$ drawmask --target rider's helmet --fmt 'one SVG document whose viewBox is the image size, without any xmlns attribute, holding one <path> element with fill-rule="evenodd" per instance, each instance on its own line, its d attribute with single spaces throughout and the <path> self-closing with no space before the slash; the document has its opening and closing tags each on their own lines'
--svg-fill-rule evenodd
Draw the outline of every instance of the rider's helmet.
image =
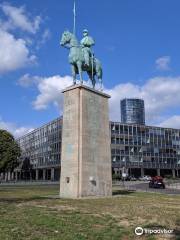
<svg viewBox="0 0 180 240">
<path fill-rule="evenodd" d="M 88 31 L 89 30 L 85 29 L 84 28 L 83 33 L 88 33 Z"/>
</svg>

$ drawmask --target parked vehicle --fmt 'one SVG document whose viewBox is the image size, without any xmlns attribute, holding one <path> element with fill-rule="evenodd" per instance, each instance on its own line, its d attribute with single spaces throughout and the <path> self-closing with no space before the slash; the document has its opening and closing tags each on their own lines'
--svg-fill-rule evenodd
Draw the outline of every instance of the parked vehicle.
<svg viewBox="0 0 180 240">
<path fill-rule="evenodd" d="M 131 181 L 136 181 L 138 179 L 136 177 L 132 176 L 130 178 Z"/>
<path fill-rule="evenodd" d="M 144 177 L 140 177 L 139 180 L 142 181 L 150 181 L 151 179 L 151 177 L 149 176 L 142 176 Z"/>
<path fill-rule="evenodd" d="M 160 188 L 165 189 L 165 185 L 163 181 L 163 178 L 160 176 L 155 176 L 157 177 L 152 177 L 149 183 L 149 188 Z"/>
<path fill-rule="evenodd" d="M 124 174 L 124 178 L 123 176 L 122 180 L 127 181 L 136 181 L 138 179 L 136 177 L 128 175 L 127 173 L 125 176 Z"/>
<path fill-rule="evenodd" d="M 124 180 L 126 181 L 130 181 L 131 179 L 131 178 L 128 174 Z"/>
</svg>

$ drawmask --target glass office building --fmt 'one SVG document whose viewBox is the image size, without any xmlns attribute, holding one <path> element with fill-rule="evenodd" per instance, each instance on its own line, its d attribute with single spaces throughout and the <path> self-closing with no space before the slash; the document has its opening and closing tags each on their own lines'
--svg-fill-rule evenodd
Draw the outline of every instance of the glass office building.
<svg viewBox="0 0 180 240">
<path fill-rule="evenodd" d="M 145 124 L 145 115 L 144 102 L 142 99 L 138 99 L 134 98 L 128 99 L 127 98 L 120 101 L 121 115 L 121 121 L 122 123 L 133 124 L 141 124 L 141 125 Z"/>
<path fill-rule="evenodd" d="M 17 140 L 21 148 L 22 153 L 20 161 L 29 158 L 32 165 L 32 179 L 41 180 L 59 180 L 60 171 L 61 147 L 62 120 L 62 117 L 54 120 L 33 131 L 18 139 Z M 17 168 L 16 175 L 15 177 L 18 179 L 24 178 L 22 170 Z"/>
<path fill-rule="evenodd" d="M 180 172 L 180 130 L 177 129 L 163 128 L 151 126 L 147 126 L 138 124 L 126 124 L 118 122 L 110 122 L 111 153 L 112 163 L 112 171 L 116 173 L 122 173 L 125 169 L 131 175 L 137 176 L 146 175 L 168 175 L 179 176 Z M 22 154 L 20 159 L 20 166 L 12 173 L 6 173 L 6 175 L 0 177 L 19 180 L 24 178 L 21 163 L 28 158 L 32 165 L 32 170 L 31 179 L 36 180 L 59 180 L 60 175 L 61 149 L 61 136 L 63 123 L 62 118 L 58 118 L 17 139 L 22 151 Z"/>
<path fill-rule="evenodd" d="M 112 165 L 114 169 L 118 170 L 122 170 L 124 167 L 129 173 L 129 174 L 138 176 L 143 175 L 173 175 L 174 177 L 179 175 L 180 163 L 180 130 L 176 129 L 164 128 L 134 124 L 125 124 L 117 122 L 111 122 L 111 149 Z"/>
</svg>

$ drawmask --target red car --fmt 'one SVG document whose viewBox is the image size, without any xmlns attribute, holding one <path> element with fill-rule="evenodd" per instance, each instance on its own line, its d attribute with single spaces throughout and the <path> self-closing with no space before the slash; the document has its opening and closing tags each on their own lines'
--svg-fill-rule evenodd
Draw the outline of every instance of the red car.
<svg viewBox="0 0 180 240">
<path fill-rule="evenodd" d="M 163 178 L 160 176 L 154 176 L 156 177 L 152 177 L 149 183 L 149 188 L 160 188 L 165 189 L 165 185 L 163 181 Z"/>
</svg>

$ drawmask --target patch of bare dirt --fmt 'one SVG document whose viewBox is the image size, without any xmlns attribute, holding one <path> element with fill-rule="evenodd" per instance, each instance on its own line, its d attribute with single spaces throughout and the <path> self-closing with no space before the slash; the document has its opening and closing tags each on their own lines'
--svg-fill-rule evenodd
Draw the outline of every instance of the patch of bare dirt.
<svg viewBox="0 0 180 240">
<path fill-rule="evenodd" d="M 58 204 L 60 205 L 55 205 L 51 206 L 43 204 L 39 204 L 39 201 L 38 204 L 35 200 L 34 202 L 32 201 L 30 202 L 25 202 L 17 204 L 17 207 L 29 206 L 33 206 L 41 208 L 45 208 L 52 209 L 59 211 L 66 210 L 77 210 L 77 208 L 65 205 L 62 205 Z"/>
</svg>

